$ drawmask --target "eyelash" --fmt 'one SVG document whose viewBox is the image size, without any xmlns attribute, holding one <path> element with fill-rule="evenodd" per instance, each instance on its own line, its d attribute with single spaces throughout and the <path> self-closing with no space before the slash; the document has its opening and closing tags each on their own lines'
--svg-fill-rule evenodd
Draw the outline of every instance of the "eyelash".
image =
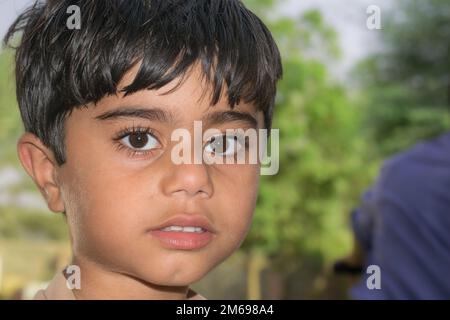
<svg viewBox="0 0 450 320">
<path fill-rule="evenodd" d="M 250 146 L 250 143 L 248 138 L 238 134 L 234 134 L 227 135 L 233 137 L 234 137 L 237 142 L 242 143 L 245 150 L 248 150 Z M 211 142 L 211 139 L 217 137 L 223 136 L 227 136 L 226 132 L 222 134 L 213 136 L 210 138 L 209 139 L 206 144 Z"/>
<path fill-rule="evenodd" d="M 149 155 L 153 153 L 155 149 L 147 150 L 143 151 L 139 150 L 133 150 L 121 143 L 121 140 L 129 135 L 138 133 L 145 134 L 149 134 L 157 140 L 159 144 L 161 144 L 157 136 L 155 131 L 149 127 L 133 126 L 131 127 L 127 127 L 118 132 L 113 139 L 116 145 L 117 150 L 121 151 L 125 151 L 131 158 L 141 156 L 145 156 Z"/>
<path fill-rule="evenodd" d="M 141 156 L 145 156 L 149 155 L 153 153 L 155 149 L 148 150 L 144 151 L 130 149 L 130 148 L 121 143 L 121 140 L 129 135 L 138 133 L 145 134 L 149 134 L 153 136 L 157 140 L 159 144 L 161 144 L 157 136 L 155 131 L 149 127 L 133 126 L 131 127 L 127 127 L 118 132 L 113 139 L 116 145 L 117 150 L 121 151 L 125 151 L 130 158 Z M 241 140 L 240 136 L 236 135 L 237 140 L 242 142 L 243 141 L 244 147 L 247 151 L 249 147 L 249 143 L 248 139 L 243 139 Z M 213 136 L 206 142 L 210 143 Z M 222 135 L 217 135 L 213 137 L 221 136 Z M 222 136 L 226 136 L 225 132 Z"/>
</svg>

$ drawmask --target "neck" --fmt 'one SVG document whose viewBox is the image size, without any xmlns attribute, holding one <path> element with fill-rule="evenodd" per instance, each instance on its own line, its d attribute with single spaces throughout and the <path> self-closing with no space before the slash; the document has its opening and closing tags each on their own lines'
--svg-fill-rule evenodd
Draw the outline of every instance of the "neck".
<svg viewBox="0 0 450 320">
<path fill-rule="evenodd" d="M 155 300 L 183 300 L 188 299 L 189 286 L 161 286 L 146 282 L 131 275 L 111 270 L 94 262 L 88 261 L 83 259 L 73 258 L 72 264 L 80 267 L 81 273 L 81 288 L 71 290 L 77 300 L 118 299 Z"/>
</svg>

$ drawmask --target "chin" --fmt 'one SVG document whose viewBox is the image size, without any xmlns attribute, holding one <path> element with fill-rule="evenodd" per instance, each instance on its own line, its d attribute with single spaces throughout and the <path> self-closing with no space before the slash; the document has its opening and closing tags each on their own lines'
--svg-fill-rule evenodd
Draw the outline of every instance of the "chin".
<svg viewBox="0 0 450 320">
<path fill-rule="evenodd" d="M 189 286 L 203 278 L 205 274 L 202 274 L 198 276 L 186 275 L 181 274 L 176 278 L 172 277 L 174 276 L 169 274 L 164 277 L 162 277 L 158 278 L 153 281 L 149 280 L 149 282 L 155 285 L 162 286 L 174 287 L 177 286 Z"/>
<path fill-rule="evenodd" d="M 181 267 L 171 268 L 168 265 L 159 272 L 155 273 L 154 270 L 150 270 L 150 274 L 147 272 L 142 273 L 140 278 L 144 281 L 157 285 L 162 286 L 188 286 L 200 280 L 207 274 L 210 269 L 206 269 L 205 267 L 198 267 L 185 263 L 184 265 L 180 264 Z"/>
</svg>

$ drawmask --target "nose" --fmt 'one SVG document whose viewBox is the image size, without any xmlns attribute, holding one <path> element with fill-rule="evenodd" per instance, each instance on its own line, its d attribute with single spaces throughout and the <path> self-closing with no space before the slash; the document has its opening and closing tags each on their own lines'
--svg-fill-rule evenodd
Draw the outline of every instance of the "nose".
<svg viewBox="0 0 450 320">
<path fill-rule="evenodd" d="M 214 190 L 210 175 L 208 171 L 208 165 L 203 163 L 201 164 L 173 164 L 168 168 L 164 177 L 162 180 L 162 185 L 163 193 L 168 196 L 173 196 L 184 195 L 190 197 L 199 196 L 203 198 L 210 198 L 213 194 Z"/>
</svg>

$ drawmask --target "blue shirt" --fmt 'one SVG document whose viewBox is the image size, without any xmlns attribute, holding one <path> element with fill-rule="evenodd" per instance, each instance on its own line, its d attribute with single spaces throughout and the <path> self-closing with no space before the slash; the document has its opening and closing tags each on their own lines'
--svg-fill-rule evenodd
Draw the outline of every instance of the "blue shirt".
<svg viewBox="0 0 450 320">
<path fill-rule="evenodd" d="M 367 289 L 366 280 L 371 275 L 365 273 L 362 281 L 352 288 L 350 292 L 351 297 L 357 299 L 450 299 L 450 132 L 435 139 L 421 143 L 410 149 L 391 158 L 384 163 L 377 181 L 372 188 L 364 193 L 361 204 L 352 214 L 352 226 L 356 236 L 366 253 L 366 265 L 379 265 L 381 274 L 381 289 Z"/>
</svg>

